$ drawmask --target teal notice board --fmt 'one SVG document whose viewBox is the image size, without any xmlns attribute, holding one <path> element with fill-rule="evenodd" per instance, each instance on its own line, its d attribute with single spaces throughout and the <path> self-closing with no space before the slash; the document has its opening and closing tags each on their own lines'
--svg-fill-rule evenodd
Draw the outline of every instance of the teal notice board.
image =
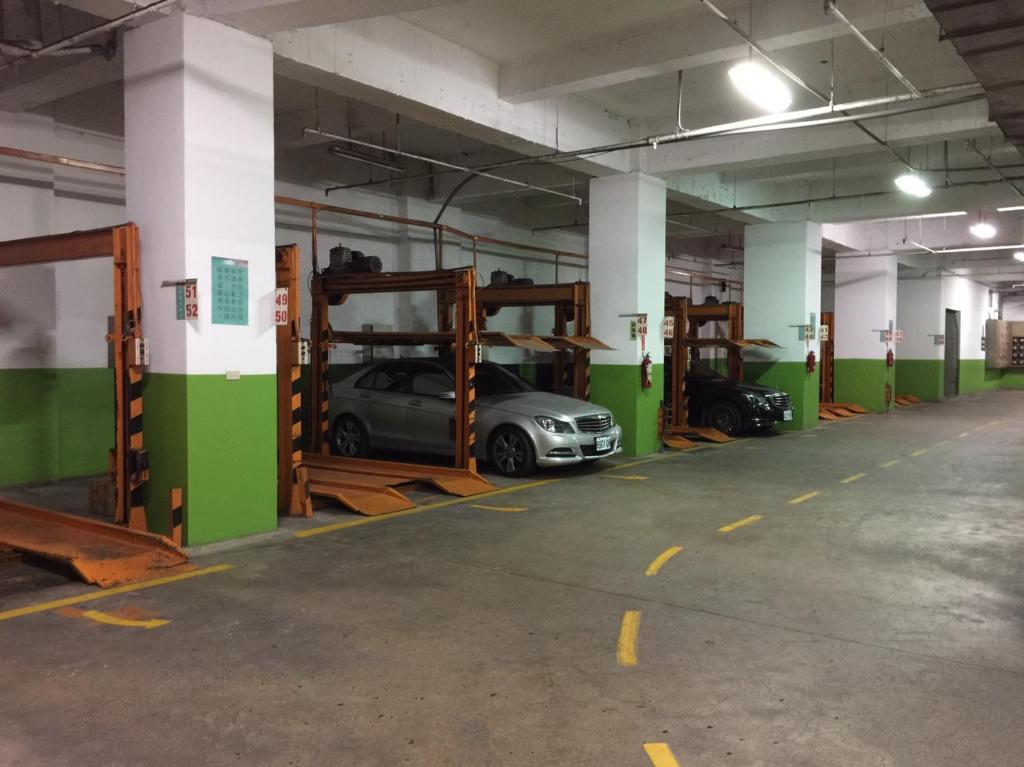
<svg viewBox="0 0 1024 767">
<path fill-rule="evenodd" d="M 212 257 L 212 324 L 248 325 L 248 261 L 244 260 Z"/>
</svg>

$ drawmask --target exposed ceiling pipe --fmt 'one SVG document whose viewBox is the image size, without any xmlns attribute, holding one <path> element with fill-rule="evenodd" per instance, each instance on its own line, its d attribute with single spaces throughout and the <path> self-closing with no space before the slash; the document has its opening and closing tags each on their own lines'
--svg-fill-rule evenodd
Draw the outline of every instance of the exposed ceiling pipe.
<svg viewBox="0 0 1024 767">
<path fill-rule="evenodd" d="M 972 150 L 985 162 L 990 169 L 998 175 L 1000 179 L 1004 182 L 1020 197 L 1024 199 L 1024 192 L 999 168 L 992 162 L 991 158 L 987 156 L 977 147 L 976 143 L 972 141 L 969 145 Z"/>
<path fill-rule="evenodd" d="M 862 31 L 857 28 L 838 8 L 836 0 L 826 0 L 825 5 L 826 12 L 828 12 L 849 29 L 849 30 L 883 65 L 912 95 L 920 97 L 921 93 L 913 84 L 893 63 L 884 52 L 873 44 Z"/>
<path fill-rule="evenodd" d="M 95 26 L 60 40 L 30 51 L 0 64 L 0 69 L 42 56 L 51 55 L 74 46 L 78 43 L 100 33 L 116 29 L 141 16 L 151 13 L 178 2 L 180 0 L 158 0 L 148 5 L 140 7 L 107 22 Z"/>
<path fill-rule="evenodd" d="M 370 149 L 381 151 L 400 157 L 404 157 L 470 174 L 470 176 L 479 176 L 484 177 L 515 186 L 573 200 L 578 204 L 582 204 L 582 199 L 578 196 L 541 187 L 505 177 L 495 175 L 479 169 L 475 169 L 438 159 L 339 135 L 313 128 L 305 127 L 303 131 L 304 135 L 312 135 L 339 141 Z"/>
<path fill-rule="evenodd" d="M 402 173 L 404 169 L 395 164 L 387 162 L 383 160 L 361 155 L 355 152 L 349 151 L 337 146 L 330 146 L 329 153 L 337 157 L 350 160 L 371 166 L 397 173 Z"/>
</svg>

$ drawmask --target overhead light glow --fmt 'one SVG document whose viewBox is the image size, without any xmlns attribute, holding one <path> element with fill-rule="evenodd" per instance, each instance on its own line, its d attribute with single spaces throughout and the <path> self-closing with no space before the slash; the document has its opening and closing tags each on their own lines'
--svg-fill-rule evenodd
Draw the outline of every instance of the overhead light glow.
<svg viewBox="0 0 1024 767">
<path fill-rule="evenodd" d="M 1001 213 L 1019 211 L 1024 211 L 1024 205 L 1018 205 L 1020 206 L 1016 206 L 1000 207 L 996 210 Z"/>
<path fill-rule="evenodd" d="M 1024 262 L 1024 250 L 1021 250 L 1014 252 L 1013 257 L 1016 260 L 1020 262 Z"/>
<path fill-rule="evenodd" d="M 792 105 L 792 95 L 788 87 L 781 78 L 761 64 L 753 61 L 747 61 L 734 65 L 729 71 L 729 76 L 733 84 L 743 96 L 766 112 L 775 114 L 786 111 Z"/>
<path fill-rule="evenodd" d="M 970 227 L 971 234 L 977 238 L 985 240 L 991 239 L 996 235 L 997 231 L 995 226 L 987 222 L 982 221 L 975 224 Z"/>
<path fill-rule="evenodd" d="M 692 276 L 691 273 L 686 272 L 677 270 L 669 270 L 674 274 L 684 276 Z"/>
<path fill-rule="evenodd" d="M 894 179 L 896 186 L 903 192 L 912 196 L 923 198 L 929 196 L 932 191 L 929 185 L 919 176 L 915 174 L 905 174 Z"/>
</svg>

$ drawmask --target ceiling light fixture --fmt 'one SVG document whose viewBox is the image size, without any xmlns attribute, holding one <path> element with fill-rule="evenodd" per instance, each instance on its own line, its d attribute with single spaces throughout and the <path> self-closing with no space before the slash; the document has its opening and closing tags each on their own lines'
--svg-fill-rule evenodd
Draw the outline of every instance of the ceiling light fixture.
<svg viewBox="0 0 1024 767">
<path fill-rule="evenodd" d="M 692 276 L 691 273 L 673 269 L 669 271 L 675 274 L 683 276 Z"/>
<path fill-rule="evenodd" d="M 1024 205 L 1020 205 L 1016 206 L 1000 207 L 996 210 L 1001 213 L 1010 212 L 1020 211 L 1024 211 Z"/>
<path fill-rule="evenodd" d="M 898 189 L 906 194 L 920 198 L 928 197 L 932 191 L 931 187 L 916 173 L 910 173 L 899 176 L 895 179 L 895 183 Z"/>
<path fill-rule="evenodd" d="M 1024 262 L 1024 250 L 1021 250 L 1014 252 L 1013 257 L 1016 261 Z"/>
<path fill-rule="evenodd" d="M 729 77 L 733 84 L 744 97 L 766 112 L 774 114 L 786 111 L 792 105 L 792 94 L 782 79 L 763 65 L 754 61 L 745 61 L 733 66 L 729 71 Z"/>
<path fill-rule="evenodd" d="M 979 222 L 971 226 L 969 231 L 976 238 L 985 240 L 992 239 L 997 233 L 996 227 L 990 223 L 983 221 L 979 221 Z"/>
</svg>

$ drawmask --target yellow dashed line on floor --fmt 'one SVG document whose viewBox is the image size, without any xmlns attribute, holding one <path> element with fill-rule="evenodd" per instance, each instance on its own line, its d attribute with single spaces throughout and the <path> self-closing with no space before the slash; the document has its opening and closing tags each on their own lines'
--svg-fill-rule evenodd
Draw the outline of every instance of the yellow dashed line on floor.
<svg viewBox="0 0 1024 767">
<path fill-rule="evenodd" d="M 820 495 L 821 491 L 812 491 L 805 494 L 792 499 L 788 501 L 788 505 L 798 505 L 810 500 L 819 495 Z"/>
<path fill-rule="evenodd" d="M 952 442 L 949 440 L 943 440 L 935 445 L 936 448 L 948 446 Z"/>
<path fill-rule="evenodd" d="M 516 507 L 508 506 L 504 507 L 480 504 L 473 504 L 471 508 L 500 512 L 508 512 L 510 513 L 527 511 L 527 507 Z"/>
<path fill-rule="evenodd" d="M 888 468 L 896 465 L 901 462 L 901 459 L 896 459 L 889 461 L 880 465 L 880 468 Z"/>
<path fill-rule="evenodd" d="M 645 571 L 645 576 L 652 576 L 656 575 L 667 561 L 683 550 L 681 546 L 675 546 L 667 549 L 652 561 Z"/>
<path fill-rule="evenodd" d="M 959 433 L 958 438 L 965 438 L 969 436 L 969 432 L 964 432 L 960 434 Z"/>
<path fill-rule="evenodd" d="M 602 470 L 607 472 L 620 470 L 625 468 L 629 468 L 654 462 L 668 459 L 676 456 L 676 453 L 663 453 L 652 457 L 634 461 L 614 465 Z"/>
<path fill-rule="evenodd" d="M 848 484 L 859 480 L 868 475 L 864 472 L 852 475 L 840 481 L 841 484 Z"/>
<path fill-rule="evenodd" d="M 31 614 L 48 611 L 141 590 L 233 569 L 231 564 L 220 564 L 176 575 L 108 589 L 101 591 L 91 591 L 85 594 L 35 604 L 0 612 L 0 622 L 11 619 Z"/>
<path fill-rule="evenodd" d="M 396 518 L 408 516 L 422 512 L 470 502 L 465 497 L 458 497 L 401 511 L 370 517 L 361 517 L 343 522 L 326 525 L 297 531 L 292 534 L 296 537 L 303 538 L 309 537 Z M 473 496 L 473 499 L 484 499 L 500 495 L 516 492 L 546 485 L 561 481 L 560 479 L 549 479 L 520 484 Z"/>
<path fill-rule="evenodd" d="M 912 457 L 919 457 L 927 453 L 929 449 L 925 448 L 916 451 L 912 453 L 911 454 Z"/>
<path fill-rule="evenodd" d="M 623 667 L 632 667 L 636 665 L 637 661 L 636 648 L 641 616 L 641 612 L 637 610 L 627 610 L 623 615 L 617 647 L 617 663 Z"/>
<path fill-rule="evenodd" d="M 667 743 L 645 743 L 643 747 L 647 756 L 654 767 L 680 767 Z"/>
<path fill-rule="evenodd" d="M 89 610 L 82 613 L 82 616 L 91 620 L 101 623 L 121 627 L 151 629 L 166 625 L 171 622 L 169 620 L 159 619 L 138 620 L 122 618 L 95 610 Z"/>
<path fill-rule="evenodd" d="M 639 481 L 646 480 L 649 478 L 647 476 L 639 475 L 612 475 L 604 474 L 603 477 L 607 479 L 623 480 L 628 481 Z"/>
<path fill-rule="evenodd" d="M 739 528 L 753 523 L 763 519 L 763 515 L 751 515 L 728 525 L 718 528 L 718 532 L 727 533 Z"/>
</svg>

